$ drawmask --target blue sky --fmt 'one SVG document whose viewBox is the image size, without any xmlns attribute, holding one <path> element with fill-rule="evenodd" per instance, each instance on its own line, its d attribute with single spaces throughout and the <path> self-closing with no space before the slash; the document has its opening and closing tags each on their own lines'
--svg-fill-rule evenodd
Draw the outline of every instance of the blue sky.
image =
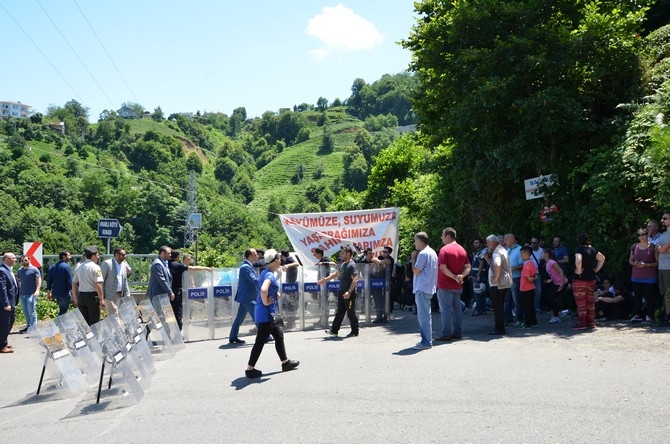
<svg viewBox="0 0 670 444">
<path fill-rule="evenodd" d="M 314 0 L 207 1 L 137 0 L 132 1 L 66 0 L 0 0 L 0 29 L 4 32 L 0 58 L 4 67 L 0 76 L 0 100 L 20 101 L 43 113 L 50 104 L 61 106 L 72 98 L 89 108 L 89 119 L 95 122 L 103 109 L 118 109 L 123 102 L 138 102 L 150 111 L 160 105 L 166 115 L 175 112 L 223 112 L 229 114 L 237 107 L 245 106 L 249 117 L 302 103 L 315 104 L 319 97 L 344 99 L 350 96 L 353 79 L 362 78 L 370 84 L 386 73 L 393 74 L 407 70 L 411 54 L 396 43 L 407 37 L 415 19 L 412 0 L 357 0 L 333 2 Z"/>
</svg>

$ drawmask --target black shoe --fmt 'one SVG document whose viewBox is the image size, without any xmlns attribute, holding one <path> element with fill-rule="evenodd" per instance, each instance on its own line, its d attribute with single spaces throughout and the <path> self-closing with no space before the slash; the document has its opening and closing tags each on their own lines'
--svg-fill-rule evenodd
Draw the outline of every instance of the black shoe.
<svg viewBox="0 0 670 444">
<path fill-rule="evenodd" d="M 504 335 L 504 332 L 501 332 L 495 329 L 492 329 L 488 331 L 489 336 L 490 335 L 500 335 L 500 336 Z"/>
<path fill-rule="evenodd" d="M 246 370 L 245 373 L 246 377 L 250 379 L 254 379 L 259 378 L 262 376 L 262 372 L 260 370 L 256 369 L 251 369 L 253 370 Z"/>
<path fill-rule="evenodd" d="M 231 344 L 244 344 L 245 342 L 245 341 L 238 338 L 234 339 L 230 339 L 229 342 Z"/>
<path fill-rule="evenodd" d="M 351 332 L 345 337 L 349 338 L 352 337 L 356 337 L 360 334 L 357 332 Z"/>
<path fill-rule="evenodd" d="M 327 335 L 337 337 L 338 335 L 338 333 L 336 332 L 331 331 L 333 330 L 325 330 L 325 332 Z"/>
<path fill-rule="evenodd" d="M 20 329 L 18 333 L 20 334 L 24 334 L 27 333 L 28 329 L 27 326 L 26 328 Z"/>
<path fill-rule="evenodd" d="M 460 335 L 452 335 L 451 339 L 454 340 L 458 340 L 462 339 L 462 336 Z"/>
<path fill-rule="evenodd" d="M 290 360 L 282 364 L 282 371 L 284 372 L 289 371 L 295 369 L 299 366 L 300 362 L 295 360 Z"/>
<path fill-rule="evenodd" d="M 452 341 L 450 340 L 454 337 L 451 335 L 447 335 L 449 336 L 441 336 L 435 339 L 438 341 Z"/>
</svg>

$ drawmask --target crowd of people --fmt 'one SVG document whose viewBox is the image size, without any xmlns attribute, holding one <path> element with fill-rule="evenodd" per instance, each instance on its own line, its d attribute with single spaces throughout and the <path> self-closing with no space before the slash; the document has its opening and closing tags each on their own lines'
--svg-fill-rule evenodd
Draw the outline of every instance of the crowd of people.
<svg viewBox="0 0 670 444">
<path fill-rule="evenodd" d="M 456 231 L 447 227 L 442 234 L 443 245 L 437 254 L 430 246 L 425 232 L 415 235 L 415 248 L 405 268 L 405 282 L 398 302 L 409 306 L 413 297 L 418 318 L 421 341 L 413 347 L 420 350 L 432 347 L 430 310 L 436 306 L 430 302 L 437 300 L 442 326 L 441 334 L 436 340 L 447 341 L 461 338 L 462 308 L 471 307 L 471 316 L 481 316 L 493 311 L 494 323 L 488 334 L 505 335 L 509 327 L 529 329 L 538 327 L 537 313 L 550 312 L 549 324 L 559 324 L 568 312 L 577 317 L 573 330 L 594 329 L 596 321 L 621 320 L 637 323 L 644 322 L 670 326 L 670 213 L 665 213 L 660 222 L 652 220 L 636 231 L 637 241 L 630 246 L 629 256 L 630 274 L 614 278 L 600 274 L 607 258 L 593 246 L 588 234 L 580 233 L 576 238 L 572 261 L 564 237 L 556 235 L 551 246 L 546 246 L 544 238 L 537 236 L 520 245 L 514 234 L 490 235 L 484 240 L 478 237 L 473 240 L 473 250 L 466 261 L 464 249 L 456 242 Z M 413 280 L 408 284 L 410 271 Z M 660 224 L 666 229 L 661 233 Z"/>
<path fill-rule="evenodd" d="M 472 317 L 494 312 L 490 335 L 505 335 L 508 327 L 530 329 L 538 327 L 538 313 L 550 312 L 549 324 L 561 323 L 565 312 L 576 313 L 575 330 L 593 329 L 597 320 L 624 319 L 632 323 L 649 322 L 670 325 L 670 213 L 665 213 L 660 222 L 653 220 L 636 231 L 637 240 L 629 250 L 630 277 L 620 276 L 614 279 L 599 274 L 607 258 L 592 245 L 587 233 L 577 235 L 573 262 L 564 238 L 559 235 L 553 237 L 553 246 L 546 246 L 544 237 L 535 236 L 521 245 L 513 233 L 474 238 L 471 255 L 458 242 L 455 228 L 447 227 L 441 233 L 442 246 L 436 253 L 424 231 L 414 235 L 415 250 L 411 252 L 407 262 L 395 264 L 391 247 L 385 247 L 377 258 L 370 249 L 357 252 L 352 246 L 342 247 L 334 273 L 330 273 L 330 261 L 319 248 L 313 250 L 319 271 L 317 285 L 338 278 L 337 309 L 327 335 L 336 337 L 346 314 L 352 327 L 347 337 L 359 336 L 359 321 L 355 310 L 359 272 L 356 263 L 372 264 L 370 278 L 391 280 L 392 302 L 417 314 L 420 340 L 413 348 L 423 350 L 433 347 L 432 311 L 439 310 L 441 327 L 437 341 L 461 340 L 464 308 L 470 306 Z M 273 340 L 284 371 L 295 369 L 300 362 L 287 359 L 280 317 L 276 316 L 279 293 L 278 273 L 285 272 L 285 282 L 296 282 L 300 262 L 287 251 L 257 250 L 249 248 L 239 270 L 238 287 L 235 299 L 239 306 L 229 334 L 230 344 L 243 344 L 237 333 L 247 314 L 256 323 L 256 337 L 246 372 L 250 379 L 263 375 L 255 366 L 265 343 Z M 102 307 L 110 314 L 115 313 L 118 299 L 129 295 L 128 276 L 133 272 L 125 260 L 124 248 L 116 248 L 112 258 L 98 265 L 100 254 L 95 246 L 85 248 L 83 259 L 72 273 L 69 263 L 71 256 L 67 250 L 59 253 L 59 262 L 50 268 L 47 283 L 47 298 L 57 302 L 62 315 L 73 303 L 90 325 L 99 321 Z M 13 353 L 6 338 L 14 323 L 14 307 L 19 300 L 26 315 L 25 332 L 36 324 L 35 302 L 41 285 L 40 274 L 26 255 L 16 276 L 12 269 L 18 258 L 12 253 L 5 253 L 0 268 L 0 353 Z M 186 270 L 212 270 L 190 265 L 191 257 L 163 245 L 152 265 L 147 296 L 168 295 L 180 330 L 183 326 L 182 301 L 182 276 Z M 372 289 L 376 317 L 373 323 L 385 323 L 393 305 L 387 308 L 384 289 Z"/>
</svg>

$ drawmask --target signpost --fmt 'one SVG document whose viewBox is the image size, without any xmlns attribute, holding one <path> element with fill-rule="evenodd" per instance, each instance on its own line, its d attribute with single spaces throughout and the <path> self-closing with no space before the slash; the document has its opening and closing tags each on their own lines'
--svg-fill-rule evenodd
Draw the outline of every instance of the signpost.
<svg viewBox="0 0 670 444">
<path fill-rule="evenodd" d="M 122 227 L 118 219 L 98 219 L 98 238 L 107 238 L 107 254 L 110 254 L 110 239 L 118 237 L 122 231 Z"/>
<path fill-rule="evenodd" d="M 191 213 L 188 218 L 187 223 L 190 228 L 194 230 L 195 252 L 194 265 L 197 265 L 198 261 L 198 231 L 202 226 L 202 213 Z"/>
</svg>

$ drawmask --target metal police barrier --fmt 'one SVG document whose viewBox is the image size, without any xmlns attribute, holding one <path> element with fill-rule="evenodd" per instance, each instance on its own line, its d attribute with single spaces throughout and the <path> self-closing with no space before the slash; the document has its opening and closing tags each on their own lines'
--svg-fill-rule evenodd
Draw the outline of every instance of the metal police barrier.
<svg viewBox="0 0 670 444">
<path fill-rule="evenodd" d="M 239 268 L 225 268 L 223 269 L 215 269 L 211 272 L 203 270 L 197 271 L 189 270 L 184 273 L 182 282 L 183 326 L 183 336 L 185 341 L 193 341 L 219 338 L 227 335 L 237 311 L 238 304 L 233 301 L 237 290 Z M 242 325 L 253 326 L 250 318 Z"/>
<path fill-rule="evenodd" d="M 237 291 L 239 268 L 226 268 L 209 271 L 186 271 L 182 280 L 183 304 L 183 336 L 185 341 L 193 341 L 224 338 L 228 335 L 239 306 L 234 300 Z M 286 282 L 286 273 L 277 272 L 280 287 L 279 312 L 284 318 L 286 330 L 300 330 L 329 327 L 329 320 L 334 316 L 337 304 L 338 281 L 331 281 L 322 286 L 317 285 L 318 280 L 329 275 L 337 269 L 337 264 L 322 264 L 309 267 L 299 266 L 296 281 Z M 357 288 L 356 312 L 363 322 L 371 322 L 372 313 L 388 315 L 390 311 L 390 266 L 384 267 L 374 275 L 372 264 L 357 264 L 360 273 Z M 248 315 L 240 328 L 239 336 L 253 334 L 256 327 Z"/>
</svg>

